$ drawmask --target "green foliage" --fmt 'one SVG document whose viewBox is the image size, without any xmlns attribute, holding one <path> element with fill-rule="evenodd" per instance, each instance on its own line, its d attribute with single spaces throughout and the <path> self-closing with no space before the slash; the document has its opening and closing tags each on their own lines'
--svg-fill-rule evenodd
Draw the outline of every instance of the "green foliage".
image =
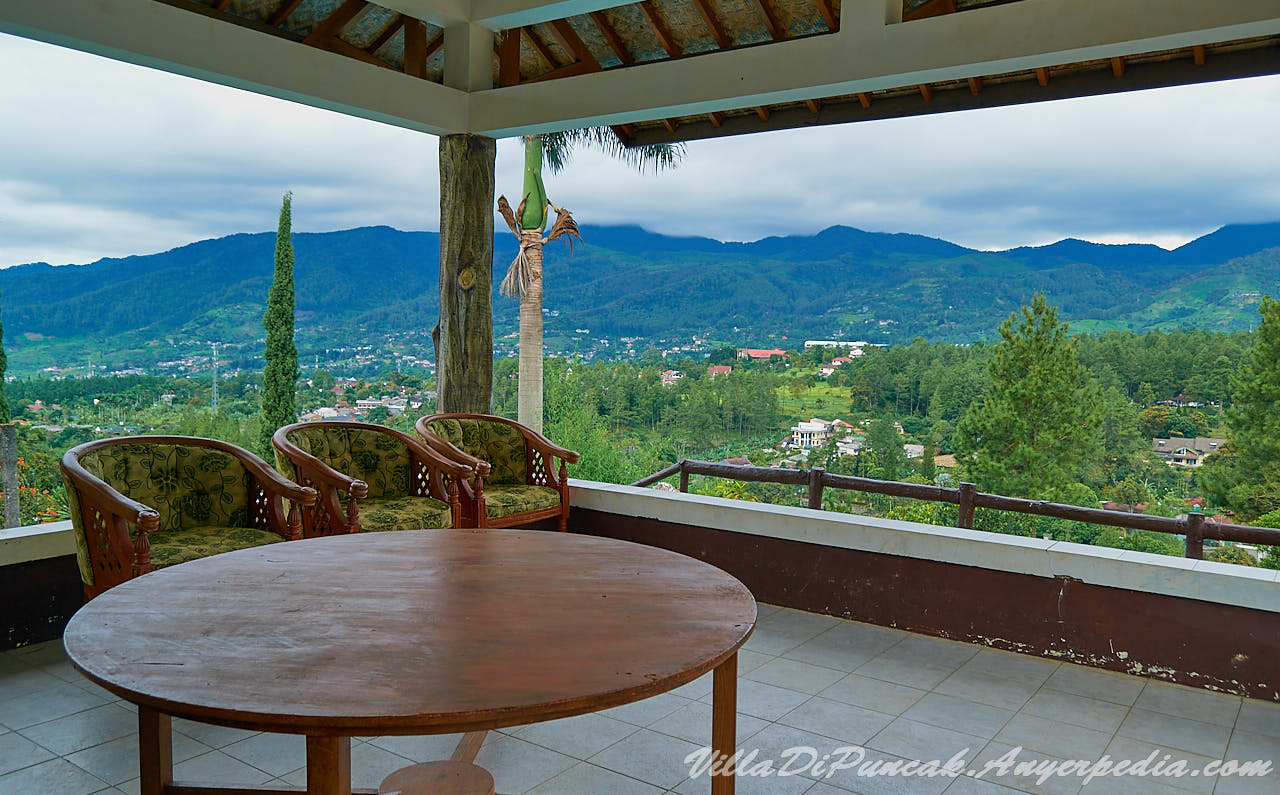
<svg viewBox="0 0 1280 795">
<path fill-rule="evenodd" d="M 5 387 L 5 377 L 7 369 L 7 356 L 5 353 L 3 343 L 3 326 L 0 324 L 0 423 L 7 423 L 11 421 L 11 413 Z"/>
<path fill-rule="evenodd" d="M 269 456 L 271 451 L 270 437 L 275 430 L 296 420 L 296 385 L 299 373 L 294 335 L 295 314 L 294 277 L 294 257 L 291 228 L 291 193 L 286 193 L 283 199 L 278 226 L 274 273 L 264 317 L 266 332 L 265 364 L 263 378 L 260 439 L 256 447 L 260 455 Z"/>
<path fill-rule="evenodd" d="M 872 477 L 889 481 L 899 480 L 901 475 L 905 475 L 905 458 L 902 439 L 890 420 L 883 418 L 876 418 L 870 425 L 867 436 L 867 446 L 873 462 Z"/>
<path fill-rule="evenodd" d="M 1262 317 L 1249 355 L 1232 380 L 1233 404 L 1226 412 L 1226 422 L 1231 434 L 1230 441 L 1233 452 L 1234 473 L 1241 483 L 1229 491 L 1229 498 L 1236 511 L 1246 516 L 1254 516 L 1280 508 L 1280 301 L 1264 296 L 1259 308 Z"/>
<path fill-rule="evenodd" d="M 1098 428 L 1101 416 L 1100 395 L 1079 360 L 1077 342 L 1068 338 L 1066 325 L 1058 321 L 1056 310 L 1050 307 L 1042 294 L 1036 294 L 1031 304 L 1008 318 L 1000 327 L 1001 342 L 996 345 L 990 365 L 991 383 L 983 400 L 971 406 L 957 428 L 955 451 L 981 490 L 1013 496 L 1053 498 L 1083 479 L 1087 469 L 1101 454 Z"/>
<path fill-rule="evenodd" d="M 1235 545 L 1216 546 L 1205 553 L 1205 559 L 1213 561 L 1255 567 L 1259 565 L 1258 561 L 1249 552 Z"/>
</svg>

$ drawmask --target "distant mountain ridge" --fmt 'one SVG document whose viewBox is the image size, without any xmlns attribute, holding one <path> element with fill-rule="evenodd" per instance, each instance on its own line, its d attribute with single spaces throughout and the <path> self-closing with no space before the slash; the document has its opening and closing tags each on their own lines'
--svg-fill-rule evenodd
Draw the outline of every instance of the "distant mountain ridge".
<svg viewBox="0 0 1280 795">
<path fill-rule="evenodd" d="M 1068 238 L 1049 245 L 985 252 L 923 235 L 869 232 L 839 225 L 808 236 L 770 237 L 747 243 L 661 235 L 634 226 L 582 227 L 585 244 L 572 253 L 555 243 L 548 247 L 545 306 L 559 315 L 548 318 L 548 345 L 570 341 L 577 328 L 590 328 L 592 336 L 687 337 L 696 333 L 717 341 L 751 343 L 839 334 L 879 342 L 904 342 L 916 336 L 960 342 L 991 338 L 998 323 L 1035 290 L 1043 290 L 1079 332 L 1179 326 L 1223 330 L 1246 329 L 1256 322 L 1256 292 L 1280 293 L 1280 223 L 1226 226 L 1171 251 L 1149 244 L 1108 245 Z M 141 347 L 160 339 L 195 338 L 247 343 L 262 336 L 261 313 L 271 276 L 274 233 L 255 233 L 201 241 L 156 254 L 106 259 L 80 266 L 20 265 L 0 271 L 6 347 L 18 353 L 18 364 L 95 349 L 105 356 L 123 349 L 142 356 Z M 294 235 L 299 339 L 304 350 L 349 344 L 357 336 L 430 330 L 436 321 L 439 236 L 429 232 L 403 232 L 383 226 Z M 515 329 L 515 301 L 495 296 L 495 328 L 500 334 Z M 514 254 L 514 240 L 506 233 L 495 235 L 495 284 Z"/>
</svg>

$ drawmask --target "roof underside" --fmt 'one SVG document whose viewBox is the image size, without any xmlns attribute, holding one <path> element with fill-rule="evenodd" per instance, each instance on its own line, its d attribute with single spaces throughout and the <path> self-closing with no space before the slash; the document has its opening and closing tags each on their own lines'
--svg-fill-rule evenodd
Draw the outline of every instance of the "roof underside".
<svg viewBox="0 0 1280 795">
<path fill-rule="evenodd" d="M 1273 0 L 1172 0 L 1162 5 L 1160 18 L 1148 17 L 1152 5 L 1142 0 L 1109 0 L 1104 5 L 1061 0 L 646 0 L 617 6 L 603 0 L 279 0 L 44 0 L 0 0 L 0 29 L 431 132 L 479 132 L 499 136 L 608 123 L 627 143 L 642 144 L 962 110 L 1251 76 L 1280 72 L 1280 5 Z"/>
</svg>

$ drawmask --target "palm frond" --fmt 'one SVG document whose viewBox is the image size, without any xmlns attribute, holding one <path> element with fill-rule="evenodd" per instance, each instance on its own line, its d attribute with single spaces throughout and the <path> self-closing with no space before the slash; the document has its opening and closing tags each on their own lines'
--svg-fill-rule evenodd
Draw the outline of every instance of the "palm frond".
<svg viewBox="0 0 1280 795">
<path fill-rule="evenodd" d="M 554 173 L 562 171 L 571 162 L 573 151 L 580 146 L 596 149 L 641 171 L 651 170 L 655 172 L 675 167 L 686 155 L 684 143 L 667 143 L 628 147 L 618 137 L 610 127 L 593 127 L 543 134 L 544 159 L 547 167 Z"/>
</svg>

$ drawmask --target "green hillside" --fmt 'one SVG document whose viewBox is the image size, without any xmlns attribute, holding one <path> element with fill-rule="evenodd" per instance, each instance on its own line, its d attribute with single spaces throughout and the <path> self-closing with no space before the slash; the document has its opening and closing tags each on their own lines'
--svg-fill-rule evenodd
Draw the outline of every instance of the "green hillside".
<svg viewBox="0 0 1280 795">
<path fill-rule="evenodd" d="M 880 234 L 837 226 L 811 236 L 771 238 L 746 244 L 657 235 L 632 227 L 584 227 L 585 247 L 548 247 L 546 295 L 548 346 L 570 352 L 585 339 L 639 337 L 648 344 L 700 336 L 717 342 L 795 346 L 804 338 L 837 336 L 893 344 L 921 336 L 938 341 L 964 342 L 991 337 L 998 322 L 1036 291 L 1044 291 L 1078 332 L 1160 328 L 1247 329 L 1254 323 L 1260 293 L 1280 293 L 1280 224 L 1226 227 L 1173 251 L 1145 245 L 1113 246 L 1069 240 L 1042 247 L 984 253 L 920 235 Z M 159 254 L 104 260 L 85 266 L 24 265 L 0 271 L 0 290 L 11 369 L 18 374 L 93 360 L 112 369 L 196 356 L 211 341 L 223 342 L 229 367 L 255 368 L 261 346 L 261 316 L 271 271 L 274 234 L 242 234 L 192 244 Z M 428 351 L 437 315 L 438 235 L 374 227 L 296 236 L 299 349 L 304 358 L 342 348 L 404 344 L 406 350 Z M 515 301 L 494 296 L 495 332 L 500 339 L 515 329 Z M 495 282 L 514 253 L 514 240 L 503 234 L 496 239 Z"/>
</svg>

